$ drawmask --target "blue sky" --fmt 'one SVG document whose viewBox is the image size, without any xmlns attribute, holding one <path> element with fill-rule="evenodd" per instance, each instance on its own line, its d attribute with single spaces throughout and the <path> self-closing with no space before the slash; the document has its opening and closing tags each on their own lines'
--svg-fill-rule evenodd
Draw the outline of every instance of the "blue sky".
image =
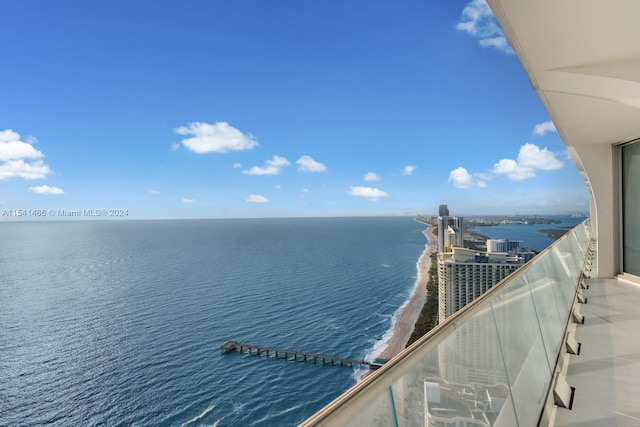
<svg viewBox="0 0 640 427">
<path fill-rule="evenodd" d="M 452 215 L 587 213 L 589 194 L 541 103 L 483 1 L 277 1 L 47 1 L 25 0 L 0 4 L 3 65 L 0 69 L 0 210 L 40 210 L 127 209 L 128 218 L 194 218 L 436 214 L 438 204 L 448 204 Z"/>
</svg>

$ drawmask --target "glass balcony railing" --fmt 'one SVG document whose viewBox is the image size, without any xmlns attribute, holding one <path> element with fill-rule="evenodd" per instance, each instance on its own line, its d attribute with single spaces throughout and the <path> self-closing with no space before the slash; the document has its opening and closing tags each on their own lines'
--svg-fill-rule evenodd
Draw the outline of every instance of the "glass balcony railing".
<svg viewBox="0 0 640 427">
<path fill-rule="evenodd" d="M 302 426 L 432 426 L 436 427 L 473 426 L 536 426 L 544 407 L 562 347 L 591 242 L 590 221 L 586 220 L 496 286 L 452 316 L 382 367 L 303 423 Z"/>
</svg>

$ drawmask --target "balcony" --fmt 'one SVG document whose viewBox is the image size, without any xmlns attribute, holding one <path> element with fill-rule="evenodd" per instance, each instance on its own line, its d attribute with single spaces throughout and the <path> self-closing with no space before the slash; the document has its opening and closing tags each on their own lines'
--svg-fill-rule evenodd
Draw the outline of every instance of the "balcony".
<svg viewBox="0 0 640 427">
<path fill-rule="evenodd" d="M 590 224 L 587 219 L 523 267 L 445 321 L 417 342 L 302 424 L 306 426 L 332 425 L 347 426 L 521 426 L 552 425 L 567 426 L 638 425 L 640 421 L 640 344 L 633 336 L 640 326 L 640 315 L 636 309 L 640 301 L 640 287 L 618 280 L 589 279 L 594 248 Z"/>
<path fill-rule="evenodd" d="M 567 382 L 576 389 L 572 411 L 558 409 L 554 425 L 567 427 L 574 426 L 589 427 L 612 426 L 640 426 L 640 341 L 637 334 L 640 329 L 640 285 L 616 279 L 592 279 L 587 281 L 589 288 L 584 294 L 588 297 L 587 304 L 582 306 L 581 312 L 585 319 L 584 324 L 578 326 L 576 333 L 576 340 L 582 343 L 580 355 L 571 355 L 566 378 Z"/>
</svg>

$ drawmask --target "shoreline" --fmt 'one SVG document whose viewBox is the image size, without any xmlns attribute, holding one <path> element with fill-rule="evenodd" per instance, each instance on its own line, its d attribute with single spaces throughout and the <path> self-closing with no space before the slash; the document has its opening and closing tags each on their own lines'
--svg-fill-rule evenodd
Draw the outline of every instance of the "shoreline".
<svg viewBox="0 0 640 427">
<path fill-rule="evenodd" d="M 431 231 L 433 226 L 429 226 L 423 233 L 428 241 L 416 264 L 417 268 L 417 276 L 416 283 L 407 301 L 398 310 L 394 315 L 393 328 L 393 332 L 383 351 L 378 355 L 372 356 L 390 359 L 400 353 L 405 347 L 410 337 L 427 298 L 427 291 L 426 287 L 429 277 L 429 271 L 431 264 L 431 254 L 437 250 L 437 240 Z"/>
</svg>

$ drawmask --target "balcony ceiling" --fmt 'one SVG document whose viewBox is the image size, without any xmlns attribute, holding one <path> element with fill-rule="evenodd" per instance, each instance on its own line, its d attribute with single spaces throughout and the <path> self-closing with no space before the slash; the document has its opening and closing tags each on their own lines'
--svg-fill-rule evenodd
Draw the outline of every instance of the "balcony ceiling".
<svg viewBox="0 0 640 427">
<path fill-rule="evenodd" d="M 640 138 L 640 0 L 487 0 L 557 128 L 567 146 L 620 143 Z"/>
</svg>

